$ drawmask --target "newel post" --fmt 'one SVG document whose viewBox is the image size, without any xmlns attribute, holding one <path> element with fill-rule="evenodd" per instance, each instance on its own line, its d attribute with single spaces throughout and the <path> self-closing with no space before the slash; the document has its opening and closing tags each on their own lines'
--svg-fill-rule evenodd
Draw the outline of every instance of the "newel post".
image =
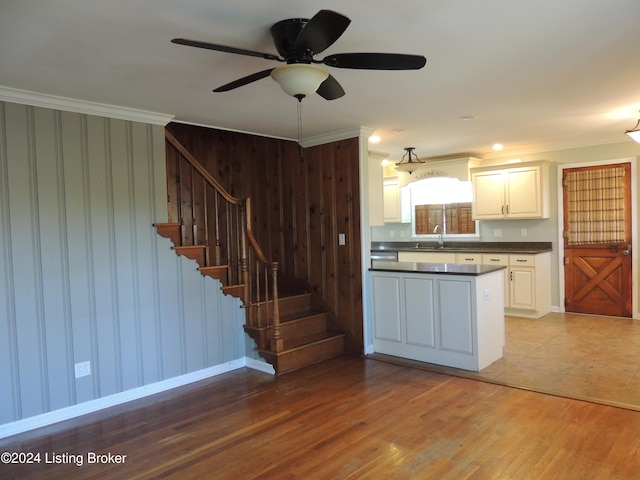
<svg viewBox="0 0 640 480">
<path fill-rule="evenodd" d="M 241 222 L 242 224 L 240 229 L 241 239 L 241 271 L 243 286 L 243 305 L 246 309 L 251 304 L 249 283 L 248 254 L 247 239 L 246 231 L 248 219 L 248 215 L 250 214 L 250 200 L 248 197 L 245 201 L 240 203 L 241 215 Z M 250 313 L 247 318 L 253 319 Z"/>
<path fill-rule="evenodd" d="M 278 262 L 271 262 L 272 287 L 273 309 L 273 333 L 271 341 L 271 350 L 277 353 L 283 351 L 283 340 L 280 333 L 279 305 L 278 298 L 278 287 L 277 282 L 278 266 Z"/>
</svg>

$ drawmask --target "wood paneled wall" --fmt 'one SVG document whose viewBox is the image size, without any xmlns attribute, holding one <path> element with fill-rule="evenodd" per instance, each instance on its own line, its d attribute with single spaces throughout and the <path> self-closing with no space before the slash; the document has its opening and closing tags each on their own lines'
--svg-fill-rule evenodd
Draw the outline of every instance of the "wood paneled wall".
<svg viewBox="0 0 640 480">
<path fill-rule="evenodd" d="M 252 196 L 254 208 L 252 215 L 253 228 L 265 252 L 271 259 L 280 262 L 280 274 L 305 278 L 329 307 L 351 338 L 347 349 L 360 353 L 363 348 L 363 333 L 362 286 L 360 244 L 359 139 L 355 138 L 304 149 L 302 157 L 298 145 L 294 142 L 181 124 L 171 123 L 166 128 L 235 196 Z M 345 245 L 338 245 L 339 234 L 345 234 Z"/>
</svg>

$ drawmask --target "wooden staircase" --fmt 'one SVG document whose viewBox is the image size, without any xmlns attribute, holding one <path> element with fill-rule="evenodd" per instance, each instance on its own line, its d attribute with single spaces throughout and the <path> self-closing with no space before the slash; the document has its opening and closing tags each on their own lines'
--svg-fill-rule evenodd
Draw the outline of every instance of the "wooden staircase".
<svg viewBox="0 0 640 480">
<path fill-rule="evenodd" d="M 337 329 L 335 320 L 307 283 L 299 279 L 278 276 L 278 264 L 267 259 L 255 239 L 251 227 L 251 200 L 232 197 L 170 133 L 166 131 L 168 202 L 169 223 L 155 223 L 158 234 L 172 241 L 174 251 L 195 261 L 201 274 L 220 280 L 223 293 L 242 299 L 246 317 L 245 330 L 256 343 L 256 351 L 274 367 L 276 374 L 281 374 L 343 354 L 345 335 Z"/>
<path fill-rule="evenodd" d="M 246 332 L 256 341 L 258 353 L 268 362 L 278 366 L 277 373 L 284 373 L 337 356 L 344 352 L 344 344 L 345 334 L 337 330 L 330 314 L 319 302 L 316 295 L 302 282 L 289 278 L 287 287 L 280 290 L 279 297 L 280 321 L 279 331 L 283 341 L 283 349 L 277 352 L 270 348 L 272 337 L 270 329 L 252 327 L 248 325 L 244 326 Z M 259 308 L 269 308 L 268 304 Z M 292 288 L 292 283 L 298 284 Z"/>
</svg>

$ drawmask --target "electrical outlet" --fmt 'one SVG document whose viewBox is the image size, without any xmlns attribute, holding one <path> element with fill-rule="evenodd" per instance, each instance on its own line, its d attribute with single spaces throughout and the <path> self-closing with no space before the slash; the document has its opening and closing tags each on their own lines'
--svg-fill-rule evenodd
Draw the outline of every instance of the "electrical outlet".
<svg viewBox="0 0 640 480">
<path fill-rule="evenodd" d="M 76 363 L 75 366 L 75 377 L 76 379 L 87 376 L 91 375 L 91 366 L 90 361 L 85 362 Z"/>
<path fill-rule="evenodd" d="M 404 238 L 405 237 L 405 233 L 404 231 L 400 231 L 400 237 Z"/>
<path fill-rule="evenodd" d="M 391 230 L 389 233 L 390 237 L 393 238 L 395 237 L 395 231 Z"/>
<path fill-rule="evenodd" d="M 521 237 L 527 237 L 527 230 L 526 228 L 522 228 L 521 231 Z"/>
<path fill-rule="evenodd" d="M 484 292 L 484 300 L 486 301 L 490 300 L 490 291 L 489 289 L 485 289 Z"/>
<path fill-rule="evenodd" d="M 493 233 L 496 238 L 502 237 L 502 229 L 494 229 Z"/>
<path fill-rule="evenodd" d="M 339 236 L 339 245 L 345 245 L 346 243 L 346 238 L 344 233 L 340 233 Z"/>
</svg>

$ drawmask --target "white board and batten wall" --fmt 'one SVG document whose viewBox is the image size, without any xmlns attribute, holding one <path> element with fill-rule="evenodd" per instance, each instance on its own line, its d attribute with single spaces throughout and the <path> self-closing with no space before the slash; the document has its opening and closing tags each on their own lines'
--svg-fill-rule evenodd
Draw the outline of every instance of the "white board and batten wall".
<svg viewBox="0 0 640 480">
<path fill-rule="evenodd" d="M 72 417 L 74 407 L 118 397 L 124 401 L 157 385 L 210 369 L 244 366 L 253 349 L 247 347 L 242 325 L 245 319 L 237 299 L 221 294 L 219 281 L 200 275 L 194 261 L 175 255 L 170 241 L 158 236 L 152 223 L 167 221 L 164 125 L 146 123 L 0 101 L 0 406 L 0 437 L 56 419 L 56 411 Z M 76 378 L 76 364 L 88 365 L 90 374 Z"/>
</svg>

